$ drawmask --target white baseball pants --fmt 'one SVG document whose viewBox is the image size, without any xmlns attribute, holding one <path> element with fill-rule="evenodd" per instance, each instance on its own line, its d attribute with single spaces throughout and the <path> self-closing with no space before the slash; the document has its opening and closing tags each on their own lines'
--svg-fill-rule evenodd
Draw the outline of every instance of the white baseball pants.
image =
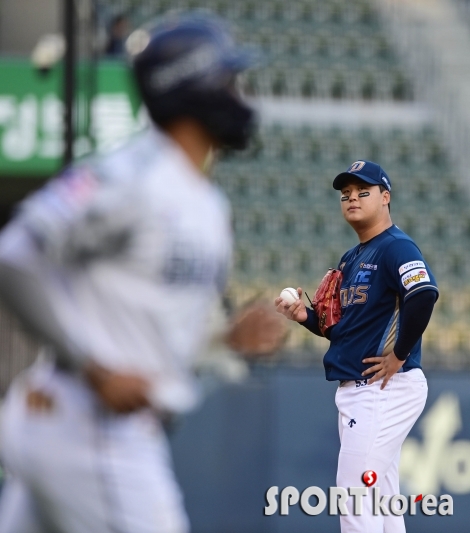
<svg viewBox="0 0 470 533">
<path fill-rule="evenodd" d="M 337 486 L 346 488 L 353 487 L 365 487 L 361 477 L 366 470 L 373 470 L 378 476 L 375 486 L 380 488 L 381 495 L 393 496 L 400 493 L 398 471 L 401 447 L 406 437 L 423 410 L 427 396 L 427 381 L 421 369 L 413 369 L 407 372 L 397 373 L 389 381 L 384 390 L 380 390 L 381 380 L 371 385 L 365 385 L 360 382 L 350 381 L 339 387 L 336 393 L 336 403 L 339 413 L 339 432 L 341 445 L 338 463 Z M 349 515 L 340 517 L 341 533 L 406 533 L 403 516 L 383 515 L 373 516 L 372 492 L 369 488 L 369 496 L 363 498 L 363 512 L 361 516 L 353 515 L 353 501 L 350 497 L 347 503 Z"/>
<path fill-rule="evenodd" d="M 17 380 L 11 388 L 4 405 L 0 434 L 2 458 L 9 474 L 0 499 L 0 533 L 186 533 L 189 529 L 180 491 L 173 474 L 167 440 L 157 419 L 148 411 L 130 415 L 117 415 L 106 412 L 97 405 L 94 395 L 83 381 L 76 377 L 58 372 L 45 365 L 37 365 Z M 31 387 L 37 387 L 48 393 L 53 400 L 52 409 L 34 413 L 26 404 L 26 391 Z"/>
</svg>

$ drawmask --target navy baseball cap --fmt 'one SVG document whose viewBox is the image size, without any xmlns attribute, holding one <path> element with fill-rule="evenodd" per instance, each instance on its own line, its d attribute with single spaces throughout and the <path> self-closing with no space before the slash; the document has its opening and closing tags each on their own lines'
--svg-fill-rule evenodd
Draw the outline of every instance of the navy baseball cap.
<svg viewBox="0 0 470 533">
<path fill-rule="evenodd" d="M 354 177 L 373 185 L 380 185 L 384 186 L 386 190 L 391 191 L 391 183 L 389 177 L 385 172 L 378 164 L 368 161 L 360 160 L 355 162 L 349 167 L 347 171 L 343 172 L 336 176 L 333 183 L 334 189 L 338 190 L 342 189 L 346 181 L 352 177 Z"/>
</svg>

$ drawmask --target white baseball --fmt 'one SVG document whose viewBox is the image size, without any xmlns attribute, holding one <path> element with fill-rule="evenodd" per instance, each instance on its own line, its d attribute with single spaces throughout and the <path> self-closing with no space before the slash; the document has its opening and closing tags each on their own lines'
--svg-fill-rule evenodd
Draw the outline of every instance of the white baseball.
<svg viewBox="0 0 470 533">
<path fill-rule="evenodd" d="M 280 296 L 287 304 L 291 305 L 296 301 L 299 299 L 299 295 L 296 289 L 292 288 L 286 288 L 281 291 Z"/>
</svg>

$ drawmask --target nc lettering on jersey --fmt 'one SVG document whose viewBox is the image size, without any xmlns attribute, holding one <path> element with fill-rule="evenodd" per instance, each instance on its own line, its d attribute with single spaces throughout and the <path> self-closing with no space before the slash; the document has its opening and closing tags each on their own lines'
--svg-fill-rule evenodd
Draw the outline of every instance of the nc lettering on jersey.
<svg viewBox="0 0 470 533">
<path fill-rule="evenodd" d="M 294 506 L 300 503 L 300 507 L 305 514 L 312 516 L 319 515 L 327 509 L 328 515 L 341 515 L 346 516 L 350 514 L 346 504 L 351 496 L 353 502 L 353 514 L 360 517 L 363 513 L 363 499 L 369 497 L 369 487 L 351 487 L 347 489 L 342 487 L 329 487 L 327 495 L 320 487 L 314 486 L 307 487 L 301 494 L 295 486 L 287 486 L 279 492 L 279 486 L 272 486 L 266 492 L 265 497 L 268 505 L 264 507 L 264 516 L 271 516 L 277 513 L 284 516 L 289 515 L 289 507 Z M 420 505 L 423 515 L 432 516 L 437 514 L 441 516 L 448 516 L 453 515 L 453 499 L 451 495 L 445 494 L 438 497 L 432 494 L 422 495 L 411 495 L 407 497 L 403 495 L 384 496 L 380 494 L 380 487 L 373 487 L 372 492 L 372 510 L 374 515 L 390 515 L 401 516 L 407 513 L 412 516 L 416 515 L 417 509 Z M 279 495 L 280 504 L 278 502 Z"/>
<path fill-rule="evenodd" d="M 361 271 L 363 270 L 359 271 L 355 278 L 355 283 L 368 283 L 371 273 L 371 271 Z"/>
</svg>

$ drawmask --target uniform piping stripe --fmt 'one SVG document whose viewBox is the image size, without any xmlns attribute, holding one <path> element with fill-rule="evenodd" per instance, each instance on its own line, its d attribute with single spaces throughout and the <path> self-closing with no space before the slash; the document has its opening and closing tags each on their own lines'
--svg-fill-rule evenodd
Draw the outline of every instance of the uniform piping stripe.
<svg viewBox="0 0 470 533">
<path fill-rule="evenodd" d="M 400 313 L 396 313 L 396 318 L 385 343 L 385 346 L 382 353 L 385 355 L 391 352 L 392 351 L 396 341 L 398 326 L 398 314 Z"/>
<path fill-rule="evenodd" d="M 432 285 L 422 285 L 424 286 L 417 287 L 413 289 L 407 294 L 406 294 L 404 298 L 406 299 L 408 296 L 418 290 L 425 289 L 423 288 L 429 289 L 433 289 L 437 291 L 439 294 L 439 291 L 437 287 Z"/>
<path fill-rule="evenodd" d="M 390 347 L 394 345 L 395 340 L 398 330 L 399 304 L 399 300 L 397 295 L 395 309 L 389 322 L 386 328 L 378 349 L 378 355 L 383 355 L 387 353 L 392 350 L 387 351 Z"/>
</svg>

